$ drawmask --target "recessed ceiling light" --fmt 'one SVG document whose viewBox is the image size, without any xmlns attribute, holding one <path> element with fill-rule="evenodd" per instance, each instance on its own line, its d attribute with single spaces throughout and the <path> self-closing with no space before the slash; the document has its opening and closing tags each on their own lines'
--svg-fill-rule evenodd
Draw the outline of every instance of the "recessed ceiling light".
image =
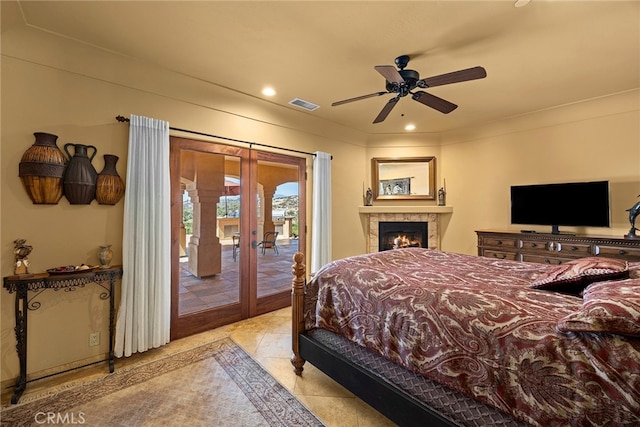
<svg viewBox="0 0 640 427">
<path fill-rule="evenodd" d="M 266 87 L 262 90 L 262 94 L 266 96 L 273 96 L 277 93 L 276 92 L 273 88 L 269 87 Z"/>
<path fill-rule="evenodd" d="M 405 130 L 410 131 L 416 130 L 415 129 L 415 125 L 413 124 L 408 124 L 405 126 Z"/>
<path fill-rule="evenodd" d="M 514 4 L 514 5 L 516 8 L 523 7 L 527 5 L 532 1 L 530 0 L 516 0 Z"/>
</svg>

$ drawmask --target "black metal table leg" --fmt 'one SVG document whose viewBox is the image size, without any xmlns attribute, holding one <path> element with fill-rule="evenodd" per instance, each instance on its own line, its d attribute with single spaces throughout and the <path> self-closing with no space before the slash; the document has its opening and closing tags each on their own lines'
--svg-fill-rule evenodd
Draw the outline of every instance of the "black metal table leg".
<svg viewBox="0 0 640 427">
<path fill-rule="evenodd" d="M 15 322 L 16 348 L 19 360 L 19 375 L 16 381 L 16 387 L 11 400 L 11 404 L 17 404 L 26 387 L 27 378 L 27 314 L 28 310 L 27 305 L 27 287 L 17 289 L 15 300 Z"/>
<path fill-rule="evenodd" d="M 115 309 L 114 304 L 115 286 L 116 276 L 112 274 L 109 281 L 110 285 L 110 294 L 109 333 L 109 372 L 113 373 L 115 369 L 114 358 L 114 348 L 115 316 Z"/>
</svg>

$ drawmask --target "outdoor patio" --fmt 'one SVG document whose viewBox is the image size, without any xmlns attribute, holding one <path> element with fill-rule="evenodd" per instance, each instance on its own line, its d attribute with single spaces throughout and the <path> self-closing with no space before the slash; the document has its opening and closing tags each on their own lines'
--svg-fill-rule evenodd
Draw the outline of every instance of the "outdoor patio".
<svg viewBox="0 0 640 427">
<path fill-rule="evenodd" d="M 239 277 L 239 262 L 233 260 L 233 248 L 231 239 L 226 239 L 222 242 L 222 274 L 200 279 L 190 274 L 186 269 L 187 257 L 181 258 L 180 293 L 179 314 L 183 315 L 221 306 L 238 301 Z M 258 296 L 263 296 L 284 291 L 288 291 L 291 287 L 292 278 L 291 267 L 293 263 L 292 257 L 298 250 L 298 239 L 277 239 L 278 255 L 272 248 L 266 248 L 264 256 L 261 249 L 257 249 L 258 257 Z"/>
</svg>

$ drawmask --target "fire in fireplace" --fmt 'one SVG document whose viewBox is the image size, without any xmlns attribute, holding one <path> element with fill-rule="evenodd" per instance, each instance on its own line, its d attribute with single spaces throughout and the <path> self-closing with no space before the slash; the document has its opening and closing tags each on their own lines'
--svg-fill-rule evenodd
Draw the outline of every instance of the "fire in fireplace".
<svg viewBox="0 0 640 427">
<path fill-rule="evenodd" d="M 428 222 L 390 222 L 379 222 L 379 251 L 409 247 L 427 247 L 427 234 Z"/>
</svg>

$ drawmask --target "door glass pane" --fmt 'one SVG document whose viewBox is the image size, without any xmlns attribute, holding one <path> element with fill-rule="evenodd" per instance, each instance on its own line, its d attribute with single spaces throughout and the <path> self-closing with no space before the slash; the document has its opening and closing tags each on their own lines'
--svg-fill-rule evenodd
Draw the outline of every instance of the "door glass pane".
<svg viewBox="0 0 640 427">
<path fill-rule="evenodd" d="M 291 285 L 291 268 L 293 255 L 298 251 L 299 221 L 298 215 L 299 207 L 298 166 L 294 165 L 264 161 L 258 161 L 258 210 L 257 214 L 259 243 L 257 257 L 257 298 L 283 292 L 289 293 Z"/>
<path fill-rule="evenodd" d="M 240 207 L 240 158 L 228 155 L 182 150 L 181 157 L 181 188 L 183 188 L 182 231 L 180 239 L 180 268 L 179 317 L 239 303 L 240 297 L 239 253 Z"/>
</svg>

